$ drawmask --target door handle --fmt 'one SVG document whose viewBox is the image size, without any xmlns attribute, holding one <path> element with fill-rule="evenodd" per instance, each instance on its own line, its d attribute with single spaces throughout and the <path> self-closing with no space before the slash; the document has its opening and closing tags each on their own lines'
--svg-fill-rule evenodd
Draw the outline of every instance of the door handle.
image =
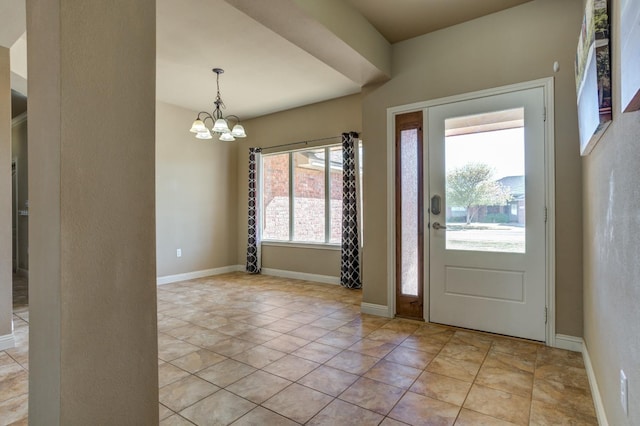
<svg viewBox="0 0 640 426">
<path fill-rule="evenodd" d="M 436 230 L 445 229 L 446 229 L 446 226 L 442 226 L 439 222 L 435 222 L 432 224 L 432 228 Z"/>
</svg>

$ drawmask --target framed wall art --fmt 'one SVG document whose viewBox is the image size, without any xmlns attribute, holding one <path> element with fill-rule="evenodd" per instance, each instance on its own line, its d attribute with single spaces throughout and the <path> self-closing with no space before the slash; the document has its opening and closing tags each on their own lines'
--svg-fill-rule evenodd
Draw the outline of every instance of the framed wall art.
<svg viewBox="0 0 640 426">
<path fill-rule="evenodd" d="M 635 111 L 640 109 L 640 3 L 636 0 L 621 0 L 620 5 L 620 16 L 619 20 L 620 24 L 621 80 L 621 93 L 620 97 L 621 105 L 621 111 L 626 112 Z"/>
<path fill-rule="evenodd" d="M 576 55 L 575 70 L 581 155 L 588 155 L 601 137 L 611 122 L 612 118 L 611 77 L 610 33 L 608 9 L 606 0 L 587 0 Z"/>
</svg>

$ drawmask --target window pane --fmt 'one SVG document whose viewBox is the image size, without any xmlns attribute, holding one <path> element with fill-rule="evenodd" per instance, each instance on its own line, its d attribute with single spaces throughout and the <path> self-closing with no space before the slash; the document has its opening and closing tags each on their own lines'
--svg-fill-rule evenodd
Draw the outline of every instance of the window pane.
<svg viewBox="0 0 640 426">
<path fill-rule="evenodd" d="M 309 242 L 325 242 L 325 149 L 320 149 L 293 152 L 294 173 L 294 241 Z"/>
<path fill-rule="evenodd" d="M 446 220 L 446 250 L 458 250 L 525 253 L 525 171 L 524 140 L 524 108 L 518 108 L 472 116 L 451 118 L 445 121 L 446 135 Z"/>
<path fill-rule="evenodd" d="M 289 153 L 282 154 L 263 156 L 263 215 L 264 219 L 263 228 L 263 239 L 268 240 L 289 240 Z"/>
<path fill-rule="evenodd" d="M 330 238 L 328 242 L 338 244 L 341 242 L 342 223 L 342 203 L 343 167 L 342 146 L 336 146 L 330 148 L 330 222 Z"/>
<path fill-rule="evenodd" d="M 401 131 L 400 150 L 399 154 L 401 167 L 400 174 L 400 180 L 401 238 L 401 293 L 407 295 L 418 295 L 419 269 L 419 209 L 418 202 L 419 198 L 418 189 L 419 185 L 418 154 L 418 129 L 410 129 Z"/>
</svg>

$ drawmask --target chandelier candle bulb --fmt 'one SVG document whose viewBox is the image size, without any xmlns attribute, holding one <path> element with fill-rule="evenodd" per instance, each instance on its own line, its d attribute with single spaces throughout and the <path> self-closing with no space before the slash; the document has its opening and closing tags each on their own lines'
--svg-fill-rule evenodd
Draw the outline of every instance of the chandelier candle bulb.
<svg viewBox="0 0 640 426">
<path fill-rule="evenodd" d="M 246 134 L 243 126 L 239 124 L 236 124 L 233 128 L 231 132 L 231 135 L 235 137 L 239 137 L 241 138 L 246 137 Z"/>
<path fill-rule="evenodd" d="M 194 136 L 198 139 L 211 139 L 213 138 L 210 131 L 207 129 L 206 128 L 204 132 L 196 132 L 198 133 Z"/>
<path fill-rule="evenodd" d="M 192 125 L 190 131 L 194 133 L 198 133 L 208 131 L 202 120 L 196 119 Z"/>
<path fill-rule="evenodd" d="M 219 140 L 224 141 L 234 141 L 235 139 L 233 135 L 231 133 L 227 132 L 225 133 L 224 133 L 220 136 Z"/>
<path fill-rule="evenodd" d="M 220 74 L 224 73 L 224 70 L 220 68 L 215 68 L 212 70 L 216 75 L 217 94 L 214 103 L 215 107 L 212 113 L 204 111 L 199 112 L 189 131 L 195 134 L 196 139 L 213 139 L 212 133 L 216 134 L 221 141 L 233 141 L 237 138 L 243 138 L 247 136 L 244 128 L 240 123 L 240 119 L 234 115 L 223 116 L 222 111 L 226 107 L 221 97 L 219 85 L 219 80 Z M 228 121 L 229 119 L 234 120 L 235 124 L 231 130 Z M 212 128 L 210 129 L 206 127 L 207 120 L 211 120 Z"/>
<path fill-rule="evenodd" d="M 219 133 L 228 133 L 231 131 L 230 130 L 227 123 L 225 119 L 220 118 L 216 120 L 213 128 L 212 131 Z"/>
</svg>

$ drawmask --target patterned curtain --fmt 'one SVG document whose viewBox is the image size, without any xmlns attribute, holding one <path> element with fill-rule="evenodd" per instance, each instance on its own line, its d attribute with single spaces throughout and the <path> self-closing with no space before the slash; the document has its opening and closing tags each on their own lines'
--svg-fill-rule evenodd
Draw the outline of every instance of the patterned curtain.
<svg viewBox="0 0 640 426">
<path fill-rule="evenodd" d="M 342 134 L 343 160 L 343 191 L 342 214 L 342 237 L 341 260 L 341 270 L 340 281 L 342 286 L 353 289 L 358 289 L 362 287 L 361 281 L 360 262 L 360 251 L 358 223 L 358 202 L 357 179 L 358 171 L 355 160 L 357 147 L 358 134 L 354 132 Z"/>
<path fill-rule="evenodd" d="M 246 272 L 254 274 L 260 273 L 261 269 L 261 255 L 258 206 L 258 174 L 257 165 L 259 160 L 261 148 L 250 148 L 249 153 L 249 166 L 248 189 L 248 236 L 247 255 Z"/>
</svg>

